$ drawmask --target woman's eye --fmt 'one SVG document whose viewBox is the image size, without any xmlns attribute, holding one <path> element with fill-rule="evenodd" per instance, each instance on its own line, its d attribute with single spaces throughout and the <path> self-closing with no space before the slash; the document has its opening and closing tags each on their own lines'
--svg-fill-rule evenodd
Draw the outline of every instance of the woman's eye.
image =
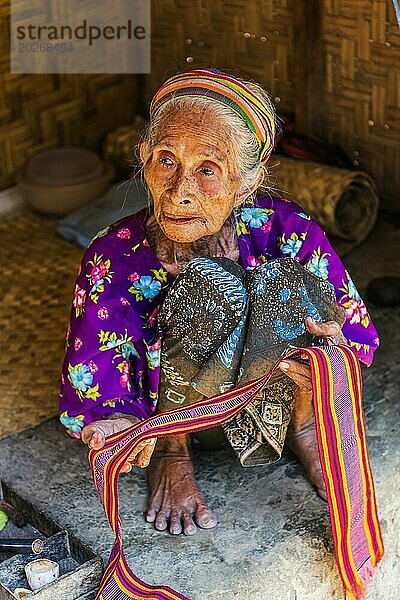
<svg viewBox="0 0 400 600">
<path fill-rule="evenodd" d="M 213 170 L 214 169 L 212 169 L 208 167 L 203 167 L 202 169 L 201 167 L 201 171 L 204 175 L 209 176 L 211 176 L 215 174 Z"/>
<path fill-rule="evenodd" d="M 165 156 L 163 158 L 162 156 L 159 160 L 161 164 L 167 166 L 171 166 L 173 164 L 171 159 L 169 157 Z"/>
</svg>

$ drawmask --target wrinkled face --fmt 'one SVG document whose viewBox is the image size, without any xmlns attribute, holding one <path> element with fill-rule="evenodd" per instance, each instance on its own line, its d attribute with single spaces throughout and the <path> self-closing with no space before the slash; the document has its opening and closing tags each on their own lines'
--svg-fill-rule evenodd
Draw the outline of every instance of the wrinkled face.
<svg viewBox="0 0 400 600">
<path fill-rule="evenodd" d="M 224 133 L 224 129 L 219 117 L 208 110 L 200 109 L 190 111 L 180 108 L 170 112 L 164 126 L 156 139 L 151 157 L 144 164 L 144 174 L 154 202 L 154 215 L 165 235 L 172 240 L 179 242 L 191 242 L 218 232 L 235 207 L 242 202 L 249 192 L 238 195 L 240 184 L 230 141 Z M 145 154 L 145 148 L 142 144 L 141 151 L 142 159 Z"/>
</svg>

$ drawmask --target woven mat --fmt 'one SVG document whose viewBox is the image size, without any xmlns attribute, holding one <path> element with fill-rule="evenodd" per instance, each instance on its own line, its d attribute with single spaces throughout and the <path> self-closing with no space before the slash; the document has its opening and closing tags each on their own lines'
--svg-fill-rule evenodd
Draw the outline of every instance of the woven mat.
<svg viewBox="0 0 400 600">
<path fill-rule="evenodd" d="M 58 393 L 61 362 L 63 357 L 65 333 L 68 325 L 73 283 L 82 252 L 79 248 L 57 237 L 54 231 L 54 220 L 29 214 L 0 222 L 0 248 L 1 266 L 0 289 L 0 439 L 35 425 L 58 413 Z"/>
<path fill-rule="evenodd" d="M 340 255 L 344 255 L 362 242 L 371 231 L 375 223 L 378 211 L 379 202 L 374 181 L 368 174 L 361 171 L 353 171 L 304 160 L 298 160 L 282 156 L 275 155 L 271 162 L 274 166 L 271 171 L 276 180 L 276 187 L 283 196 L 294 200 L 309 212 L 328 234 L 331 242 Z"/>
</svg>

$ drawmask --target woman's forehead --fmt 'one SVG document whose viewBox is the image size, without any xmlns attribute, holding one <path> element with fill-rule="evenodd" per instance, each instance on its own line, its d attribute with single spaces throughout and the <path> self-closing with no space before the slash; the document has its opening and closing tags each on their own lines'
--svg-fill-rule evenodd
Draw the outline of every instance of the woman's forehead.
<svg viewBox="0 0 400 600">
<path fill-rule="evenodd" d="M 219 141 L 219 145 L 211 144 L 207 140 L 200 137 L 193 140 L 192 151 L 197 155 L 206 158 L 211 158 L 222 162 L 226 160 L 228 154 L 225 142 Z M 165 136 L 164 138 L 160 137 L 156 142 L 155 147 L 160 147 L 172 150 L 172 152 L 177 151 L 181 148 L 186 146 L 186 142 L 192 137 L 183 130 L 178 136 Z"/>
<path fill-rule="evenodd" d="M 227 123 L 223 117 L 210 107 L 192 105 L 188 106 L 173 107 L 165 112 L 161 121 L 157 126 L 157 133 L 161 134 L 165 131 L 174 135 L 177 131 L 181 132 L 184 130 L 194 131 L 199 136 L 202 132 L 214 134 L 217 137 L 222 131 L 227 131 Z"/>
</svg>

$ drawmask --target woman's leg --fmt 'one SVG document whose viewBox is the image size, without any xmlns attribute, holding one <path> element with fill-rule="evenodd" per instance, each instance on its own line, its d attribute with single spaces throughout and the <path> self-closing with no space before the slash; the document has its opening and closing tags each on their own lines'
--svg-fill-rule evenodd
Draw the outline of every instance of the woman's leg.
<svg viewBox="0 0 400 600">
<path fill-rule="evenodd" d="M 287 433 L 286 442 L 288 446 L 297 456 L 317 488 L 319 495 L 326 500 L 326 493 L 319 456 L 312 396 L 312 387 L 310 366 L 294 360 L 282 361 L 281 368 L 297 385 L 292 416 Z M 316 338 L 320 338 L 326 345 L 347 345 L 347 341 L 342 333 L 340 324 L 336 321 L 330 321 L 323 323 L 314 322 L 309 316 L 306 321 L 307 330 Z"/>
<path fill-rule="evenodd" d="M 303 466 L 309 477 L 316 487 L 319 495 L 325 500 L 327 500 L 326 492 L 319 455 L 317 438 L 314 414 L 312 402 L 312 394 L 298 388 L 295 395 L 293 415 L 287 432 L 286 443 L 289 448 L 297 457 Z"/>
<path fill-rule="evenodd" d="M 163 333 L 160 392 L 158 410 L 163 412 L 198 401 L 205 395 L 210 396 L 234 385 L 236 381 L 243 344 L 247 309 L 247 296 L 244 284 L 244 271 L 229 259 L 194 259 L 176 280 L 158 314 L 159 326 Z M 191 535 L 196 532 L 196 527 L 209 528 L 216 525 L 217 518 L 207 505 L 195 481 L 188 435 L 179 435 L 158 440 L 149 469 L 150 499 L 147 514 L 147 521 L 154 522 L 156 529 L 163 530 L 169 528 L 170 533 Z"/>
</svg>

